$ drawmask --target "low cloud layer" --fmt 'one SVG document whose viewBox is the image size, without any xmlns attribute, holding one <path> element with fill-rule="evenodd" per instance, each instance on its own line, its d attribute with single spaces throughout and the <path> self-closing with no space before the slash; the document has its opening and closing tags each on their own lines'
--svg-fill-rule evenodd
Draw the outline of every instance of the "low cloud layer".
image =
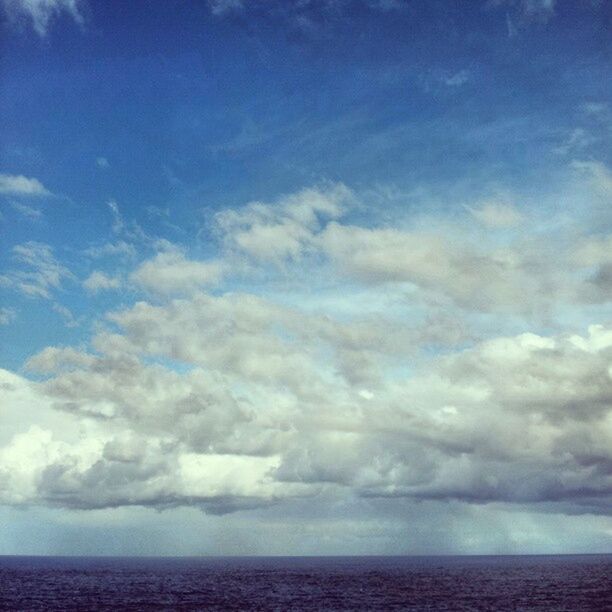
<svg viewBox="0 0 612 612">
<path fill-rule="evenodd" d="M 219 213 L 206 228 L 217 247 L 210 257 L 194 258 L 186 249 L 131 229 L 114 204 L 111 230 L 117 241 L 88 249 L 85 256 L 108 265 L 81 280 L 89 296 L 128 287 L 136 301 L 112 309 L 96 322 L 88 345 L 47 347 L 29 358 L 22 376 L 2 370 L 0 403 L 6 424 L 0 446 L 0 503 L 86 509 L 144 506 L 158 509 L 194 506 L 214 515 L 326 498 L 402 504 L 401 500 L 442 503 L 515 505 L 567 514 L 607 514 L 612 499 L 612 328 L 609 321 L 590 323 L 579 329 L 501 332 L 504 328 L 529 327 L 554 315 L 556 309 L 609 303 L 609 236 L 587 232 L 570 234 L 551 261 L 551 244 L 514 230 L 523 219 L 515 208 L 497 203 L 464 207 L 465 217 L 449 226 L 427 215 L 392 226 L 357 223 L 365 203 L 346 186 L 333 184 Z M 1 277 L 4 284 L 30 296 L 46 298 L 74 276 L 45 244 L 27 243 L 13 248 L 14 270 Z M 296 284 L 313 292 L 298 299 L 292 290 Z"/>
<path fill-rule="evenodd" d="M 3 406 L 14 407 L 17 401 L 65 424 L 57 430 L 40 422 L 24 426 L 5 442 L 2 452 L 2 502 L 7 503 L 41 503 L 79 508 L 96 508 L 138 504 L 160 507 L 196 504 L 214 513 L 276 503 L 296 497 L 314 497 L 331 488 L 362 497 L 460 500 L 468 502 L 554 503 L 571 512 L 608 512 L 611 490 L 612 329 L 593 325 L 586 335 L 541 336 L 533 334 L 484 341 L 464 351 L 419 363 L 409 377 L 390 374 L 410 358 L 410 348 L 389 344 L 394 330 L 362 321 L 348 325 L 306 316 L 247 296 L 199 296 L 157 307 L 141 303 L 110 316 L 119 326 L 119 333 L 102 332 L 93 339 L 94 352 L 49 347 L 28 361 L 28 369 L 50 377 L 40 384 L 4 372 Z M 379 374 L 354 385 L 355 369 L 363 368 Z"/>
</svg>

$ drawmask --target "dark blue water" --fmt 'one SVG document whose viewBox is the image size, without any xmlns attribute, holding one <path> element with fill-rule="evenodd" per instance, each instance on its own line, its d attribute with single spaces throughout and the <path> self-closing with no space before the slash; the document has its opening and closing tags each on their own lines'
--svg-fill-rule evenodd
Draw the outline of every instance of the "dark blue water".
<svg viewBox="0 0 612 612">
<path fill-rule="evenodd" d="M 612 610 L 612 555 L 581 555 L 574 556 L 438 557 L 250 558 L 106 558 L 0 557 L 0 608 L 4 610 L 328 610 L 564 610 L 573 612 L 584 610 Z"/>
</svg>

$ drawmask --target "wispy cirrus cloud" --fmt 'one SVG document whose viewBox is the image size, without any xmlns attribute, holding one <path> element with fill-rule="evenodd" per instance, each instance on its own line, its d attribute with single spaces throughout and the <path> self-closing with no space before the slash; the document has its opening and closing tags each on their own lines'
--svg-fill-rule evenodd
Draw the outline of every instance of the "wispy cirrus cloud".
<svg viewBox="0 0 612 612">
<path fill-rule="evenodd" d="M 35 32 L 42 38 L 46 36 L 53 22 L 63 14 L 67 15 L 80 26 L 84 23 L 84 18 L 80 8 L 85 4 L 85 0 L 2 0 L 2 8 L 11 23 L 18 25 L 24 22 L 29 23 Z"/>
<path fill-rule="evenodd" d="M 51 299 L 53 291 L 60 289 L 64 280 L 73 279 L 74 277 L 70 270 L 60 263 L 56 258 L 52 247 L 44 243 L 31 241 L 16 246 L 12 248 L 13 259 L 17 265 L 0 275 L 0 284 L 18 291 L 28 296 Z"/>
<path fill-rule="evenodd" d="M 17 315 L 16 311 L 14 309 L 6 307 L 2 307 L 4 308 L 0 308 L 0 325 L 8 325 L 16 319 Z"/>
</svg>

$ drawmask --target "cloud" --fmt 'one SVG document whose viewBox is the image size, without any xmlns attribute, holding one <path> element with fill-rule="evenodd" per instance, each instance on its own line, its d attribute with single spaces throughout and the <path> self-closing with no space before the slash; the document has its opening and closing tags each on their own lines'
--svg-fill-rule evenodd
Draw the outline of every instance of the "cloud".
<svg viewBox="0 0 612 612">
<path fill-rule="evenodd" d="M 579 152 L 582 152 L 598 141 L 598 138 L 582 128 L 575 128 L 570 132 L 562 143 L 554 147 L 553 151 L 560 154 L 567 154 Z"/>
<path fill-rule="evenodd" d="M 575 245 L 571 257 L 576 264 L 589 271 L 585 289 L 586 297 L 598 301 L 604 301 L 612 299 L 612 234 L 601 234 L 583 239 Z"/>
<path fill-rule="evenodd" d="M 216 229 L 221 235 L 227 250 L 246 254 L 261 263 L 270 262 L 280 265 L 288 259 L 294 261 L 301 259 L 313 246 L 314 235 L 321 227 L 322 222 L 340 217 L 351 200 L 352 196 L 350 190 L 340 183 L 325 189 L 310 188 L 283 198 L 273 204 L 253 202 L 240 209 L 222 211 L 215 216 Z"/>
<path fill-rule="evenodd" d="M 88 509 L 139 505 L 160 509 L 194 505 L 213 515 L 256 508 L 274 513 L 273 506 L 328 499 L 401 507 L 402 500 L 470 505 L 493 504 L 566 513 L 607 514 L 611 499 L 612 328 L 606 323 L 580 327 L 581 332 L 535 332 L 528 317 L 551 306 L 610 300 L 610 237 L 604 232 L 565 235 L 488 231 L 520 222 L 520 213 L 508 203 L 484 202 L 469 211 L 484 228 L 463 218 L 441 225 L 432 215 L 408 216 L 392 227 L 379 225 L 374 214 L 361 226 L 348 221 L 363 219 L 362 201 L 344 185 L 332 184 L 218 213 L 212 227 L 221 251 L 219 259 L 197 260 L 166 240 L 149 241 L 157 250 L 132 271 L 116 277 L 97 269 L 83 283 L 90 291 L 117 288 L 120 277 L 145 291 L 143 300 L 107 313 L 86 345 L 48 347 L 28 359 L 25 371 L 38 374 L 39 384 L 7 373 L 0 407 L 33 404 L 0 440 L 0 494 L 5 503 Z M 33 284 L 50 296 L 66 277 L 47 244 L 29 243 L 15 248 L 15 260 L 25 268 L 7 274 L 5 284 L 26 280 L 19 273 L 49 270 Z M 130 251 L 120 242 L 94 247 L 91 257 Z M 598 176 L 600 165 L 576 167 L 576 171 Z M 122 236 L 128 224 L 118 216 Z"/>
<path fill-rule="evenodd" d="M 37 178 L 28 178 L 22 175 L 16 175 L 0 174 L 0 194 L 19 196 L 29 196 L 34 197 L 47 196 L 52 195 Z"/>
<path fill-rule="evenodd" d="M 459 87 L 469 81 L 471 76 L 469 71 L 464 69 L 450 76 L 443 79 L 445 84 L 451 87 Z"/>
<path fill-rule="evenodd" d="M 52 304 L 52 310 L 61 316 L 64 321 L 65 326 L 68 328 L 72 328 L 77 327 L 80 323 L 75 317 L 71 310 L 64 306 L 56 302 Z"/>
<path fill-rule="evenodd" d="M 84 254 L 92 258 L 113 257 L 132 258 L 136 256 L 136 249 L 133 244 L 128 243 L 122 240 L 114 243 L 106 243 L 100 246 L 94 246 L 87 248 L 84 252 Z"/>
<path fill-rule="evenodd" d="M 83 4 L 83 0 L 2 0 L 2 7 L 10 22 L 17 24 L 24 20 L 30 22 L 35 32 L 42 38 L 46 36 L 53 21 L 64 13 L 70 16 L 78 25 L 82 25 L 84 21 L 83 15 L 79 9 Z"/>
<path fill-rule="evenodd" d="M 554 15 L 555 10 L 556 0 L 522 0 L 522 9 L 527 16 L 541 18 L 539 19 L 547 20 Z"/>
<path fill-rule="evenodd" d="M 314 498 L 324 489 L 367 499 L 401 498 L 458 500 L 468 503 L 557 504 L 560 511 L 607 513 L 611 496 L 612 434 L 609 421 L 612 408 L 612 329 L 592 325 L 586 335 L 541 336 L 529 333 L 487 340 L 461 352 L 435 357 L 405 376 L 389 376 L 365 393 L 328 376 L 329 364 L 309 341 L 290 339 L 287 330 L 312 329 L 289 312 L 245 296 L 214 298 L 200 296 L 164 307 L 141 304 L 112 317 L 126 335 L 103 333 L 95 342 L 98 353 L 49 347 L 30 360 L 27 367 L 52 375 L 45 383 L 35 385 L 13 376 L 0 405 L 9 406 L 16 391 L 29 384 L 36 410 L 59 414 L 73 427 L 51 428 L 37 417 L 37 426 L 23 420 L 1 449 L 0 474 L 4 503 L 43 503 L 81 509 L 138 504 L 161 508 L 195 503 L 213 514 L 275 503 L 295 497 Z M 162 357 L 191 364 L 186 370 L 150 361 Z M 80 423 L 89 433 L 72 441 L 66 438 Z M 325 339 L 333 346 L 338 337 Z M 287 332 L 276 331 L 280 322 Z"/>
<path fill-rule="evenodd" d="M 197 261 L 187 259 L 184 253 L 174 247 L 173 249 L 159 253 L 152 258 L 142 263 L 130 276 L 130 280 L 137 285 L 153 293 L 168 294 L 179 294 L 193 292 L 203 287 L 218 283 L 223 273 L 223 265 L 217 261 Z"/>
<path fill-rule="evenodd" d="M 555 280 L 556 272 L 547 265 L 542 253 L 525 249 L 521 251 L 510 248 L 489 249 L 474 245 L 456 235 L 439 232 L 407 231 L 385 228 L 365 228 L 334 223 L 329 224 L 320 235 L 319 246 L 341 273 L 366 283 L 376 285 L 388 283 L 410 283 L 421 291 L 451 301 L 464 308 L 485 311 L 505 310 L 522 311 L 541 308 L 544 301 L 550 299 L 550 285 L 554 284 L 558 292 L 564 291 L 563 284 L 559 279 Z"/>
<path fill-rule="evenodd" d="M 4 307 L 0 309 L 0 325 L 8 325 L 13 322 L 16 318 L 16 314 L 15 310 L 11 308 Z"/>
<path fill-rule="evenodd" d="M 119 278 L 110 276 L 100 271 L 94 271 L 83 281 L 83 285 L 87 291 L 94 294 L 102 291 L 115 290 L 121 287 L 121 281 Z"/>
<path fill-rule="evenodd" d="M 18 202 L 11 202 L 12 208 L 28 219 L 35 221 L 40 219 L 42 216 L 41 210 L 34 208 Z"/>
<path fill-rule="evenodd" d="M 603 303 L 609 300 L 609 293 L 596 288 L 597 283 L 588 279 L 589 268 L 573 256 L 568 246 L 583 239 L 579 235 L 569 236 L 564 244 L 555 246 L 555 237 L 543 242 L 540 237 L 523 232 L 502 243 L 460 223 L 440 225 L 434 217 L 415 218 L 399 229 L 377 226 L 374 218 L 366 226 L 348 225 L 343 217 L 362 206 L 357 197 L 343 185 L 331 185 L 326 188 L 304 190 L 272 204 L 256 202 L 238 209 L 216 213 L 214 228 L 225 252 L 227 274 L 273 274 L 279 271 L 286 276 L 296 267 L 325 266 L 325 275 L 332 270 L 337 280 L 373 286 L 401 285 L 417 299 L 478 312 L 504 312 L 522 316 L 544 316 L 559 305 L 584 302 Z M 493 199 L 466 209 L 485 228 L 508 229 L 523 223 L 523 215 L 514 205 Z M 600 191 L 606 189 L 607 167 L 596 162 L 573 162 L 576 169 L 590 176 Z"/>
<path fill-rule="evenodd" d="M 523 217 L 519 211 L 512 205 L 493 201 L 484 203 L 477 208 L 467 207 L 468 211 L 474 216 L 474 218 L 487 227 L 494 228 L 507 228 L 515 226 L 519 224 L 523 221 Z"/>
<path fill-rule="evenodd" d="M 537 20 L 547 22 L 555 13 L 556 0 L 490 0 L 484 4 L 486 8 L 496 8 L 505 7 L 512 10 L 517 17 L 525 21 L 530 21 Z M 509 35 L 512 36 L 517 32 L 510 33 L 510 24 L 509 27 Z"/>
<path fill-rule="evenodd" d="M 73 275 L 67 268 L 58 262 L 54 255 L 52 247 L 40 242 L 32 241 L 13 247 L 13 258 L 21 267 L 9 271 L 0 276 L 0 285 L 5 285 L 31 297 L 51 298 L 51 292 L 60 288 L 64 279 L 72 279 Z"/>
<path fill-rule="evenodd" d="M 588 178 L 593 186 L 599 191 L 605 195 L 612 195 L 612 173 L 608 167 L 603 163 L 598 161 L 592 160 L 587 161 L 581 160 L 573 160 L 570 165 L 576 171 L 582 174 Z"/>
<path fill-rule="evenodd" d="M 406 6 L 406 0 L 322 0 L 318 1 L 306 0 L 269 0 L 265 2 L 249 0 L 208 0 L 208 5 L 212 14 L 220 17 L 249 12 L 257 13 L 266 15 L 283 16 L 291 20 L 296 27 L 303 31 L 317 31 L 318 22 L 311 16 L 322 11 L 327 17 L 339 17 L 349 13 L 352 5 L 362 5 L 373 11 L 387 12 L 401 10 Z"/>
<path fill-rule="evenodd" d="M 506 14 L 506 23 L 508 38 L 513 38 L 518 35 L 518 30 L 516 26 L 511 18 L 509 14 Z"/>
<path fill-rule="evenodd" d="M 581 105 L 581 109 L 584 114 L 588 116 L 593 117 L 597 119 L 607 119 L 610 114 L 610 108 L 608 103 L 606 102 L 590 101 L 592 102 L 586 102 Z"/>
<path fill-rule="evenodd" d="M 221 16 L 234 12 L 239 12 L 244 9 L 244 5 L 243 0 L 208 0 L 208 4 L 211 11 L 214 15 Z"/>
<path fill-rule="evenodd" d="M 111 213 L 113 219 L 112 230 L 115 234 L 119 234 L 124 230 L 125 224 L 117 203 L 115 200 L 110 200 L 106 203 Z"/>
</svg>

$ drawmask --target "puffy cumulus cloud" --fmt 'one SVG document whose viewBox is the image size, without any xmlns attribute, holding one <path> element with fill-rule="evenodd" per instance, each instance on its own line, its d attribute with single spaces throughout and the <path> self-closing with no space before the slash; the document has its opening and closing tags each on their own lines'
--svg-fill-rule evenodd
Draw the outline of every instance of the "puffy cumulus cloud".
<svg viewBox="0 0 612 612">
<path fill-rule="evenodd" d="M 52 291 L 60 288 L 64 280 L 73 278 L 72 273 L 56 259 L 52 247 L 43 243 L 32 241 L 13 247 L 13 257 L 19 267 L 8 271 L 0 276 L 0 286 L 4 285 L 31 297 L 50 299 Z"/>
<path fill-rule="evenodd" d="M 471 243 L 457 234 L 397 230 L 388 228 L 367 228 L 330 223 L 321 234 L 318 242 L 322 250 L 342 273 L 366 283 L 374 284 L 395 283 L 411 283 L 421 290 L 439 298 L 448 299 L 464 308 L 486 311 L 504 310 L 517 312 L 534 312 L 543 308 L 551 296 L 551 288 L 557 296 L 566 289 L 556 270 L 549 266 L 541 251 L 524 247 L 522 251 L 513 247 L 488 249 Z"/>
<path fill-rule="evenodd" d="M 588 273 L 583 289 L 583 297 L 585 301 L 600 302 L 606 302 L 612 300 L 612 235 L 605 234 L 586 237 L 577 241 L 572 250 L 570 257 L 572 262 Z"/>
<path fill-rule="evenodd" d="M 574 335 L 556 338 L 548 338 L 529 333 L 510 338 L 500 338 L 484 342 L 475 348 L 460 354 L 447 357 L 442 360 L 441 370 L 449 380 L 462 382 L 469 381 L 487 381 L 486 394 L 514 414 L 519 414 L 524 411 L 536 413 L 553 422 L 569 419 L 588 423 L 606 416 L 612 406 L 612 330 L 600 325 L 594 325 L 589 328 L 587 337 Z"/>
<path fill-rule="evenodd" d="M 460 354 L 437 359 L 416 376 L 391 385 L 383 394 L 375 394 L 362 412 L 360 425 L 345 431 L 320 433 L 307 443 L 287 452 L 276 476 L 289 481 L 331 481 L 355 488 L 361 495 L 465 500 L 473 502 L 499 501 L 529 503 L 562 502 L 584 511 L 607 512 L 612 492 L 611 454 L 612 418 L 612 334 L 609 328 L 594 326 L 586 337 L 575 336 L 554 338 L 526 335 L 486 342 Z"/>
<path fill-rule="evenodd" d="M 234 252 L 244 253 L 260 263 L 272 262 L 279 265 L 287 260 L 296 261 L 313 249 L 313 242 L 316 234 L 327 220 L 340 217 L 352 198 L 352 194 L 348 188 L 341 184 L 337 184 L 325 189 L 310 188 L 283 198 L 273 204 L 253 202 L 240 209 L 222 211 L 215 216 L 216 227 L 222 236 L 227 249 Z"/>
<path fill-rule="evenodd" d="M 305 313 L 297 308 L 286 307 L 250 294 L 237 293 L 218 296 L 199 294 L 187 300 L 175 300 L 160 307 L 139 301 L 133 308 L 109 314 L 109 319 L 120 326 L 124 335 L 101 334 L 94 339 L 94 344 L 104 350 L 139 351 L 156 356 L 166 356 L 180 362 L 218 370 L 273 389 L 280 386 L 302 401 L 322 406 L 332 401 L 328 397 L 330 385 L 340 391 L 355 383 L 368 381 L 372 384 L 380 379 L 381 367 L 385 360 L 413 354 L 420 344 L 434 342 L 439 332 L 435 325 L 423 324 L 411 326 L 380 316 L 342 322 L 325 315 Z"/>
<path fill-rule="evenodd" d="M 167 507 L 179 505 L 199 505 L 214 513 L 271 503 L 279 498 L 299 494 L 303 488 L 297 485 L 288 488 L 275 482 L 268 473 L 278 462 L 275 456 L 255 457 L 226 453 L 218 454 L 210 449 L 199 453 L 179 438 L 172 427 L 136 430 L 134 419 L 142 418 L 130 411 L 140 409 L 131 404 L 122 416 L 103 418 L 93 409 L 76 417 L 78 407 L 64 406 L 62 411 L 52 407 L 53 393 L 43 392 L 40 386 L 1 369 L 0 384 L 3 425 L 0 450 L 0 503 L 15 505 L 41 503 L 53 506 L 88 509 L 132 505 Z M 52 363 L 59 367 L 96 366 L 95 358 L 77 357 L 77 351 L 47 351 L 40 360 L 48 368 Z M 240 422 L 236 415 L 219 410 L 214 418 L 210 413 L 207 426 L 202 420 L 206 407 L 179 408 L 179 412 L 192 411 L 206 431 L 205 436 L 217 438 L 223 421 Z M 132 385 L 132 390 L 147 382 L 147 375 L 142 371 L 140 380 Z M 112 368 L 116 374 L 127 367 L 115 364 Z M 180 405 L 181 390 L 176 390 L 174 397 Z M 88 386 L 88 401 L 92 401 L 93 388 Z M 62 392 L 63 396 L 70 393 L 67 386 Z M 183 397 L 188 404 L 195 398 Z M 99 397 L 106 393 L 98 388 Z M 206 401 L 202 395 L 198 401 Z"/>
<path fill-rule="evenodd" d="M 610 300 L 608 268 L 595 269 L 573 253 L 580 243 L 595 239 L 593 234 L 542 237 L 541 232 L 514 232 L 501 240 L 485 230 L 513 229 L 525 220 L 516 206 L 498 201 L 489 201 L 466 209 L 485 229 L 479 229 L 461 219 L 442 226 L 434 216 L 407 218 L 393 228 L 377 225 L 375 217 L 366 225 L 351 225 L 345 221 L 351 214 L 364 208 L 364 203 L 342 184 L 320 189 L 309 189 L 281 199 L 275 204 L 256 202 L 235 210 L 222 211 L 216 215 L 214 226 L 224 251 L 228 273 L 282 271 L 286 278 L 297 269 L 306 270 L 318 265 L 318 276 L 332 274 L 332 282 L 359 282 L 366 286 L 405 285 L 414 299 L 457 306 L 467 311 L 509 313 L 521 316 L 542 317 L 562 304 L 589 303 L 605 303 Z M 596 165 L 597 177 L 604 171 L 606 166 Z"/>
<path fill-rule="evenodd" d="M 121 288 L 121 279 L 117 277 L 114 277 L 100 271 L 94 271 L 83 281 L 83 285 L 87 291 L 94 294 L 102 291 L 115 290 Z"/>
<path fill-rule="evenodd" d="M 495 504 L 568 513 L 604 514 L 609 511 L 612 488 L 612 328 L 594 324 L 583 334 L 501 332 L 525 325 L 525 311 L 547 303 L 603 300 L 604 273 L 609 262 L 609 238 L 605 233 L 573 235 L 560 246 L 512 233 L 491 232 L 460 219 L 450 227 L 411 218 L 394 228 L 357 226 L 345 222 L 360 207 L 355 195 L 342 185 L 332 185 L 219 213 L 214 222 L 222 253 L 219 260 L 195 261 L 171 243 L 148 241 L 158 252 L 136 267 L 128 279 L 155 296 L 109 312 L 87 346 L 45 348 L 29 360 L 26 367 L 43 379 L 36 384 L 6 372 L 0 380 L 2 419 L 10 425 L 0 435 L 0 496 L 5 503 L 97 508 L 139 505 L 160 508 L 191 505 L 216 513 L 253 508 L 274 513 L 276 504 L 347 502 L 402 508 L 404 503 Z M 15 258 L 29 268 L 50 268 L 37 284 L 50 291 L 64 280 L 48 247 L 30 242 L 15 249 Z M 333 287 L 331 300 L 307 297 L 302 277 L 317 267 Z M 267 274 L 256 296 L 239 283 L 246 260 L 248 273 L 263 269 Z M 372 309 L 335 307 L 361 292 L 367 294 Z M 221 283 L 211 295 L 202 288 L 219 280 L 222 271 L 240 291 L 230 292 Z M 476 209 L 496 226 L 509 210 L 484 210 Z M 306 298 L 282 299 L 293 288 L 294 274 Z"/>
<path fill-rule="evenodd" d="M 24 20 L 30 22 L 35 32 L 41 37 L 46 37 L 51 24 L 57 17 L 64 13 L 71 17 L 77 24 L 82 25 L 84 21 L 80 8 L 85 3 L 81 0 L 2 0 L 2 6 L 6 15 L 10 21 L 17 24 Z"/>
<path fill-rule="evenodd" d="M 0 174 L 0 194 L 16 196 L 25 196 L 38 197 L 52 195 L 37 178 L 29 178 L 22 175 L 18 175 Z"/>
<path fill-rule="evenodd" d="M 49 378 L 35 386 L 39 404 L 93 433 L 69 447 L 53 427 L 25 419 L 3 447 L 3 464 L 27 471 L 3 474 L 4 499 L 13 504 L 29 501 L 83 508 L 139 504 L 160 507 L 194 504 L 216 513 L 314 496 L 331 491 L 340 498 L 457 500 L 469 503 L 549 504 L 565 512 L 606 513 L 612 491 L 612 328 L 592 325 L 586 335 L 541 336 L 532 333 L 486 340 L 461 351 L 432 356 L 418 355 L 410 344 L 414 331 L 381 319 L 342 321 L 307 313 L 246 294 L 199 295 L 154 306 L 143 302 L 109 316 L 117 330 L 98 332 L 90 350 L 50 347 L 32 358 L 27 366 Z"/>
<path fill-rule="evenodd" d="M 199 261 L 187 259 L 184 253 L 178 249 L 173 247 L 168 250 L 157 253 L 154 257 L 143 262 L 130 276 L 130 280 L 137 285 L 151 292 L 161 294 L 181 294 L 194 292 L 203 287 L 217 284 L 223 273 L 223 264 L 218 261 Z"/>
</svg>

